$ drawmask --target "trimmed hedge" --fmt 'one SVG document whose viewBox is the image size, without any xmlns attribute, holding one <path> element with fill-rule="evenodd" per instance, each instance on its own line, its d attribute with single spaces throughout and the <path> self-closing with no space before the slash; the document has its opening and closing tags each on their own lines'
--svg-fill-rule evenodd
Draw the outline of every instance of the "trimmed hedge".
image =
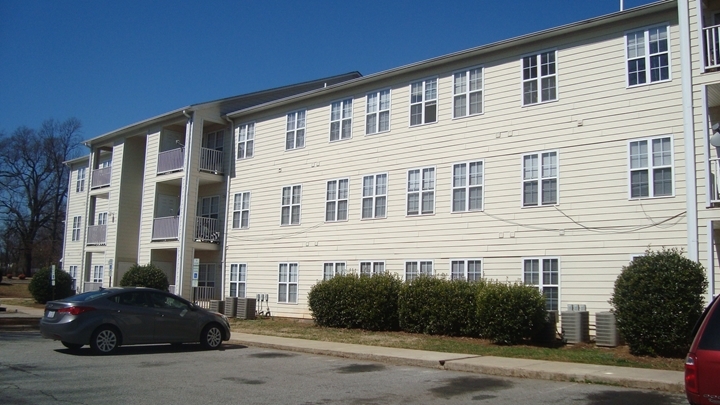
<svg viewBox="0 0 720 405">
<path fill-rule="evenodd" d="M 691 330 L 703 311 L 703 297 L 708 285 L 703 266 L 684 257 L 681 250 L 664 248 L 659 251 L 647 250 L 644 256 L 636 257 L 629 265 L 624 267 L 616 281 L 612 298 L 609 302 L 613 307 L 619 329 L 629 347 L 631 353 L 635 355 L 644 355 L 674 357 L 683 357 L 692 341 Z"/>
<path fill-rule="evenodd" d="M 519 343 L 525 340 L 534 338 L 545 327 L 547 320 L 547 313 L 545 309 L 545 299 L 540 291 L 535 287 L 516 283 L 510 284 L 490 282 L 479 293 L 477 301 L 478 320 L 482 326 L 483 336 L 495 343 L 510 345 Z"/>
<path fill-rule="evenodd" d="M 120 286 L 133 286 L 154 288 L 163 291 L 168 291 L 169 285 L 168 278 L 162 270 L 151 264 L 149 264 L 142 266 L 135 264 L 125 273 L 120 282 Z"/>
<path fill-rule="evenodd" d="M 56 269 L 55 274 L 55 287 L 52 286 L 51 275 L 51 268 L 43 268 L 36 272 L 29 284 L 27 288 L 37 303 L 44 304 L 49 301 L 62 299 L 70 296 L 74 294 L 72 287 L 72 277 L 65 271 Z"/>
</svg>

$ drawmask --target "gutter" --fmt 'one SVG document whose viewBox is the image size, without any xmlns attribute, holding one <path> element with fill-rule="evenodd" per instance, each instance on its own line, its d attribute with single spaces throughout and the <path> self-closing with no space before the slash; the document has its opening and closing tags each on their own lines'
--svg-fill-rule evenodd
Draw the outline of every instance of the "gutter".
<svg viewBox="0 0 720 405">
<path fill-rule="evenodd" d="M 233 152 L 232 156 L 229 160 L 231 164 L 228 164 L 226 182 L 226 196 L 225 223 L 223 235 L 223 240 L 221 258 L 221 266 L 222 270 L 221 277 L 222 294 L 221 297 L 225 297 L 226 283 L 226 274 L 227 270 L 226 265 L 226 255 L 228 247 L 227 245 L 228 235 L 228 230 L 232 227 L 228 225 L 230 219 L 230 210 L 229 210 L 231 198 L 230 193 L 230 181 L 234 167 L 235 154 L 234 125 L 234 121 L 228 117 L 224 117 L 230 124 L 231 151 Z"/>
</svg>

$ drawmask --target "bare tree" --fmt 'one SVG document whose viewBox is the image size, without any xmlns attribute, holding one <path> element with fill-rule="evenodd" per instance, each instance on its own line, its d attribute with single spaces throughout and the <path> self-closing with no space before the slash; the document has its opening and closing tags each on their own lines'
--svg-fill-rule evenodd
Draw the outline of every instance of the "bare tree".
<svg viewBox="0 0 720 405">
<path fill-rule="evenodd" d="M 72 157 L 80 150 L 80 122 L 73 117 L 63 122 L 52 120 L 46 120 L 38 131 L 24 126 L 16 129 L 10 137 L 0 132 L 0 219 L 4 222 L 6 231 L 15 238 L 19 256 L 22 262 L 20 266 L 25 274 L 30 275 L 35 255 L 41 250 L 46 251 L 42 265 L 47 265 L 59 259 L 62 240 L 64 213 L 68 184 L 69 168 L 62 163 Z"/>
</svg>

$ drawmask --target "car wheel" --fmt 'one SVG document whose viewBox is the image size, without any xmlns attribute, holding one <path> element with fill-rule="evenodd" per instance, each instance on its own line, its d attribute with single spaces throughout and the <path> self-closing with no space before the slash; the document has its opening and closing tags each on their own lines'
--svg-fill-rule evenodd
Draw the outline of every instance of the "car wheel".
<svg viewBox="0 0 720 405">
<path fill-rule="evenodd" d="M 202 332 L 200 342 L 202 347 L 206 349 L 216 349 L 220 347 L 222 343 L 222 331 L 219 326 L 215 324 L 212 324 L 205 327 Z"/>
<path fill-rule="evenodd" d="M 82 344 L 68 343 L 70 342 L 61 341 L 62 345 L 67 348 L 71 350 L 76 350 L 80 349 L 83 345 Z"/>
<path fill-rule="evenodd" d="M 93 334 L 91 338 L 90 345 L 95 354 L 110 354 L 116 351 L 120 343 L 120 337 L 117 329 L 111 326 L 100 326 Z"/>
</svg>

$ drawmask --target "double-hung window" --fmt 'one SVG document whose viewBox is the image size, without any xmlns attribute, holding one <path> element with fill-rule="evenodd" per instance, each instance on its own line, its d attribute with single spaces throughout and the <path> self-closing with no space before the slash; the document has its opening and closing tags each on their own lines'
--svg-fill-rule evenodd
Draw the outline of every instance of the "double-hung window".
<svg viewBox="0 0 720 405">
<path fill-rule="evenodd" d="M 479 259 L 475 259 L 471 260 L 451 260 L 451 280 L 480 281 L 482 276 L 482 261 Z"/>
<path fill-rule="evenodd" d="M 362 219 L 379 218 L 386 218 L 387 194 L 387 174 L 376 174 L 365 176 L 363 178 L 362 211 Z"/>
<path fill-rule="evenodd" d="M 523 91 L 523 105 L 530 105 L 555 100 L 557 99 L 557 79 L 556 50 L 523 57 L 522 62 L 523 71 L 522 75 Z"/>
<path fill-rule="evenodd" d="M 523 182 L 522 186 L 523 202 L 523 207 L 534 206 L 553 205 L 558 203 L 558 169 L 557 152 L 544 152 L 523 155 Z"/>
<path fill-rule="evenodd" d="M 349 179 L 340 179 L 338 180 L 332 180 L 327 182 L 326 193 L 326 209 L 325 218 L 326 222 L 344 221 L 348 219 L 348 197 Z"/>
<path fill-rule="evenodd" d="M 437 99 L 438 95 L 437 84 L 437 78 L 411 83 L 410 118 L 410 126 L 437 122 Z"/>
<path fill-rule="evenodd" d="M 254 151 L 254 143 L 255 123 L 248 123 L 240 126 L 236 128 L 237 146 L 237 159 L 244 159 L 248 158 L 253 157 Z"/>
<path fill-rule="evenodd" d="M 107 225 L 107 219 L 108 213 L 106 212 L 102 212 L 98 213 L 97 221 L 96 225 Z"/>
<path fill-rule="evenodd" d="M 347 100 L 338 101 L 331 103 L 330 131 L 330 141 L 335 141 L 339 140 L 350 139 L 352 134 L 352 99 L 345 99 Z"/>
<path fill-rule="evenodd" d="M 81 216 L 74 216 L 73 219 L 71 240 L 74 241 L 79 241 L 80 239 L 81 223 Z"/>
<path fill-rule="evenodd" d="M 305 144 L 306 110 L 302 110 L 287 114 L 286 137 L 286 150 L 290 150 L 294 149 L 303 148 Z"/>
<path fill-rule="evenodd" d="M 83 192 L 85 187 L 86 172 L 86 168 L 79 168 L 77 171 L 76 188 L 76 192 Z"/>
<path fill-rule="evenodd" d="M 103 283 L 104 277 L 104 266 L 102 265 L 94 265 L 93 268 L 92 275 L 92 279 L 91 279 L 93 283 Z"/>
<path fill-rule="evenodd" d="M 346 262 L 325 262 L 323 269 L 323 280 L 328 280 L 338 275 L 344 275 L 346 271 Z"/>
<path fill-rule="evenodd" d="M 367 94 L 366 103 L 366 135 L 389 131 L 390 127 L 390 102 L 391 94 L 389 89 L 379 91 Z"/>
<path fill-rule="evenodd" d="M 297 303 L 298 293 L 298 263 L 279 263 L 278 299 L 278 303 Z"/>
<path fill-rule="evenodd" d="M 385 261 L 364 261 L 360 263 L 360 274 L 369 276 L 370 275 L 385 274 Z"/>
<path fill-rule="evenodd" d="M 230 264 L 230 281 L 229 285 L 230 289 L 230 296 L 233 297 L 246 298 L 246 287 L 247 269 L 247 265 L 243 263 L 244 264 Z"/>
<path fill-rule="evenodd" d="M 295 225 L 300 224 L 301 198 L 301 185 L 285 186 L 282 191 L 281 225 Z"/>
<path fill-rule="evenodd" d="M 559 306 L 559 259 L 555 258 L 529 258 L 523 260 L 523 274 L 524 284 L 538 287 L 545 297 L 547 310 L 558 310 Z"/>
<path fill-rule="evenodd" d="M 232 216 L 232 227 L 235 229 L 247 229 L 249 226 L 250 195 L 250 192 L 242 192 L 234 194 L 234 200 Z"/>
<path fill-rule="evenodd" d="M 407 197 L 407 215 L 421 215 L 434 214 L 435 174 L 435 167 L 427 167 L 427 168 L 408 170 Z"/>
<path fill-rule="evenodd" d="M 464 71 L 455 73 L 453 84 L 453 117 L 457 118 L 471 115 L 482 114 L 483 110 L 483 67 L 478 67 Z"/>
<path fill-rule="evenodd" d="M 481 211 L 483 208 L 483 161 L 474 161 L 476 162 L 461 163 L 453 165 L 452 196 L 452 212 Z"/>
<path fill-rule="evenodd" d="M 643 84 L 670 80 L 668 26 L 661 26 L 632 32 L 626 34 L 627 82 L 627 86 L 634 86 Z"/>
<path fill-rule="evenodd" d="M 77 287 L 77 272 L 78 266 L 76 265 L 72 265 L 68 267 L 68 273 L 72 280 L 71 289 L 76 291 Z"/>
<path fill-rule="evenodd" d="M 671 137 L 665 136 L 636 140 L 629 142 L 629 155 L 630 171 L 629 175 L 630 191 L 630 198 L 673 196 L 673 158 Z"/>
<path fill-rule="evenodd" d="M 416 279 L 421 276 L 433 276 L 433 261 L 407 261 L 405 264 L 405 281 L 412 281 Z"/>
</svg>

